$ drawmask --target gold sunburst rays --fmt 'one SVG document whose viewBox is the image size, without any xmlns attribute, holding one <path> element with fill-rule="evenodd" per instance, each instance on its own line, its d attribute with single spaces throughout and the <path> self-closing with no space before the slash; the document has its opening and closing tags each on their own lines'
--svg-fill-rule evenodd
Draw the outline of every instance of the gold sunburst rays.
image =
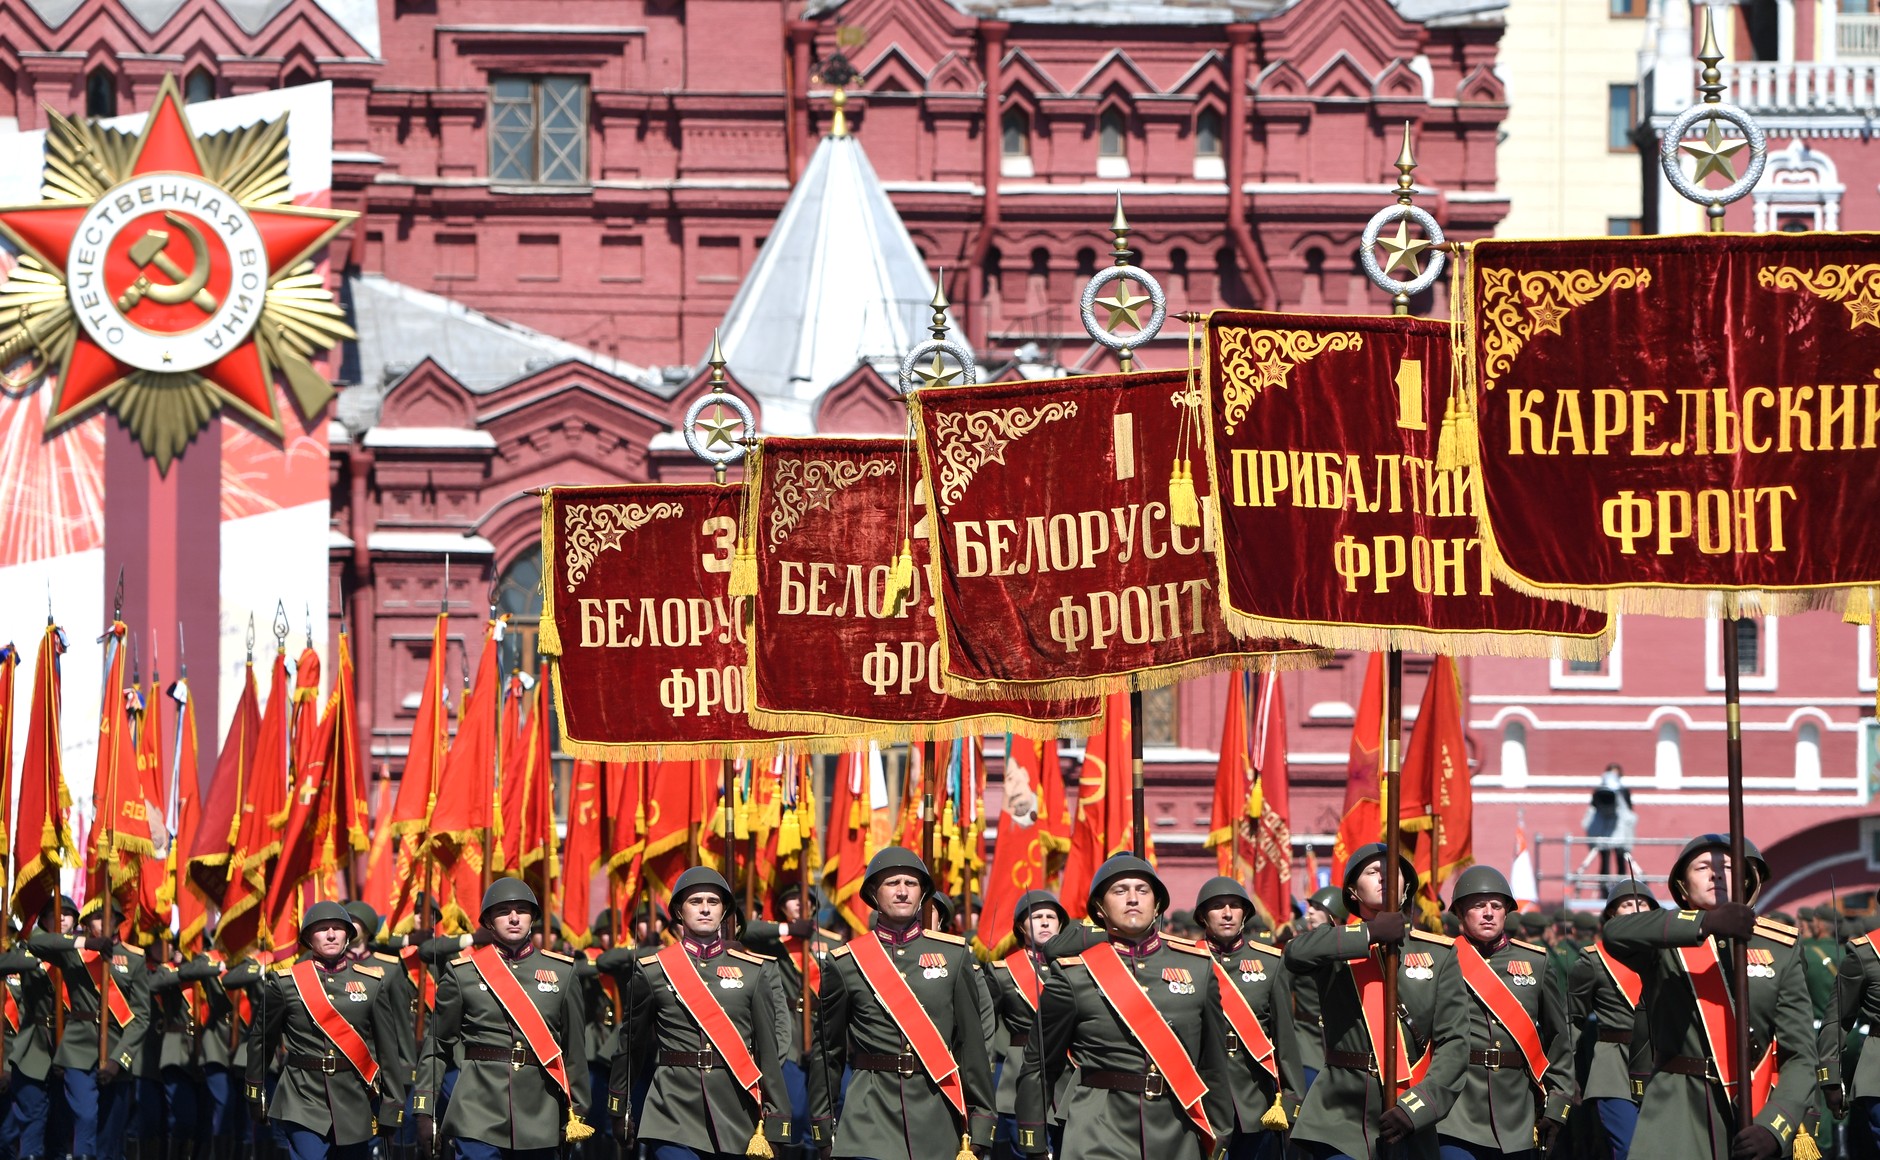
<svg viewBox="0 0 1880 1160">
<path fill-rule="evenodd" d="M 16 265 L 0 286 L 0 380 L 11 391 L 20 391 L 41 375 L 46 367 L 62 364 L 73 343 L 77 325 L 63 277 L 33 257 L 23 253 L 15 258 Z M 23 370 L 15 370 L 21 360 L 31 358 L 36 350 L 41 361 Z"/>
</svg>

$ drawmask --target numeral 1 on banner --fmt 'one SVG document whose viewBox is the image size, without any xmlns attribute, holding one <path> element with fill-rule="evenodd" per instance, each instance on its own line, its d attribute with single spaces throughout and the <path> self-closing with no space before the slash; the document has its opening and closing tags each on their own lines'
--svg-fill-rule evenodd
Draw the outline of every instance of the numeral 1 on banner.
<svg viewBox="0 0 1880 1160">
<path fill-rule="evenodd" d="M 1397 425 L 1401 428 L 1413 430 L 1428 430 L 1424 406 L 1424 384 L 1422 363 L 1420 359 L 1400 359 L 1394 382 L 1398 390 L 1398 414 Z"/>
</svg>

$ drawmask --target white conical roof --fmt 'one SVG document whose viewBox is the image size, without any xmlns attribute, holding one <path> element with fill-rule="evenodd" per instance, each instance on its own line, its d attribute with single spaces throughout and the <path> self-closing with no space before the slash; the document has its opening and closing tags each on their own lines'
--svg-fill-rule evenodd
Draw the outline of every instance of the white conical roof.
<svg viewBox="0 0 1880 1160">
<path fill-rule="evenodd" d="M 878 362 L 892 381 L 892 365 L 927 335 L 935 282 L 855 136 L 824 136 L 728 311 L 721 330 L 724 351 L 735 379 L 759 396 L 765 431 L 782 435 L 812 434 L 816 400 L 864 361 Z"/>
</svg>

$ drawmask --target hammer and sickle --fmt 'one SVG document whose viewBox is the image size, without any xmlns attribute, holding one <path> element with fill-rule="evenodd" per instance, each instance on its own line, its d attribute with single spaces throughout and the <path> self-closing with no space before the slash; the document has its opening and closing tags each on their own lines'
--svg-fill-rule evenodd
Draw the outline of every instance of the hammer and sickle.
<svg viewBox="0 0 1880 1160">
<path fill-rule="evenodd" d="M 207 314 L 213 314 L 220 303 L 205 288 L 211 269 L 207 244 L 202 234 L 190 220 L 170 211 L 164 215 L 166 221 L 188 239 L 192 253 L 192 265 L 186 273 L 166 252 L 171 236 L 166 230 L 151 229 L 130 248 L 129 257 L 136 266 L 147 271 L 152 266 L 173 280 L 170 284 L 154 283 L 147 272 L 140 275 L 117 300 L 118 311 L 127 312 L 145 298 L 167 306 L 189 301 Z"/>
</svg>

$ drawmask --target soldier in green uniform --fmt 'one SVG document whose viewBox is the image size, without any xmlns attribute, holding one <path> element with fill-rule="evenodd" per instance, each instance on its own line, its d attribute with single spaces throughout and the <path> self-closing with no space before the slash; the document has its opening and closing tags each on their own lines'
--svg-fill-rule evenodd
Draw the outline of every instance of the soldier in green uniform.
<svg viewBox="0 0 1880 1160">
<path fill-rule="evenodd" d="M 1770 1160 L 1791 1154 L 1802 1120 L 1817 1091 L 1816 1034 L 1794 930 L 1757 917 L 1752 904 L 1767 876 L 1767 865 L 1747 841 L 1748 900 L 1730 901 L 1730 836 L 1706 833 L 1687 842 L 1672 868 L 1668 884 L 1681 911 L 1652 911 L 1614 917 L 1602 933 L 1606 948 L 1640 976 L 1655 1070 L 1643 1092 L 1632 1150 L 1642 1156 L 1709 1156 L 1719 1160 Z M 1755 1115 L 1742 1115 L 1720 1077 L 1735 1079 L 1731 1045 L 1736 1007 L 1728 980 L 1732 959 L 1730 940 L 1748 943 L 1748 995 L 1752 1066 L 1774 1050 L 1774 1086 Z"/>
<path fill-rule="evenodd" d="M 1168 889 L 1144 859 L 1122 853 L 1105 861 L 1094 874 L 1085 910 L 1101 924 L 1107 936 L 1074 957 L 1061 958 L 1042 989 L 1036 1026 L 1028 1041 L 1017 1096 L 1019 1143 L 1026 1154 L 1043 1155 L 1048 1147 L 1047 1101 L 1069 1056 L 1078 1061 L 1077 1081 L 1064 1112 L 1063 1155 L 1081 1160 L 1186 1160 L 1211 1154 L 1235 1124 L 1230 1063 L 1219 986 L 1208 953 L 1191 944 L 1161 937 L 1156 920 L 1169 909 Z"/>
<path fill-rule="evenodd" d="M 621 1032 L 627 1013 L 620 978 L 614 973 L 604 973 L 597 968 L 597 961 L 612 949 L 615 911 L 610 908 L 602 911 L 591 923 L 590 932 L 593 942 L 574 957 L 586 1012 L 585 1043 L 590 1075 L 590 1092 L 596 1094 L 606 1091 L 612 1064 L 621 1047 Z M 590 1105 L 587 1121 L 598 1133 L 586 1143 L 586 1150 L 593 1155 L 612 1145 L 597 1130 L 607 1127 L 608 1109 L 602 1099 L 594 1098 Z"/>
<path fill-rule="evenodd" d="M 593 1135 L 582 1119 L 589 1107 L 589 1077 L 585 1052 L 585 1012 L 572 958 L 534 947 L 532 934 L 542 909 L 532 890 L 518 878 L 499 878 L 485 893 L 473 945 L 439 971 L 435 1010 L 422 1043 L 413 1105 L 421 1151 L 433 1153 L 439 1125 L 434 1118 L 445 1072 L 460 1058 L 461 1072 L 441 1125 L 444 1136 L 455 1139 L 459 1160 L 552 1160 L 564 1141 L 577 1142 Z"/>
<path fill-rule="evenodd" d="M 1493 867 L 1478 865 L 1463 870 L 1455 880 L 1450 908 L 1459 920 L 1461 935 L 1454 947 L 1461 980 L 1469 995 L 1468 1063 L 1458 1098 L 1436 1127 L 1441 1151 L 1475 1157 L 1526 1155 L 1537 1145 L 1550 1150 L 1577 1095 L 1571 1069 L 1573 1043 L 1564 997 L 1549 968 L 1547 947 L 1510 938 L 1507 921 L 1518 905 L 1506 878 Z"/>
<path fill-rule="evenodd" d="M 679 940 L 656 953 L 639 955 L 628 978 L 629 1022 L 613 1062 L 608 1102 L 618 1136 L 630 1156 L 642 1135 L 656 1160 L 684 1160 L 764 1154 L 763 1140 L 780 1138 L 788 1132 L 778 1039 L 779 1019 L 772 1003 L 782 992 L 769 984 L 769 960 L 729 944 L 740 923 L 731 886 L 717 871 L 695 866 L 682 873 L 674 885 L 669 907 L 678 920 Z M 643 1109 L 637 1118 L 630 1114 L 630 1095 L 642 1073 L 652 1077 Z"/>
<path fill-rule="evenodd" d="M 1563 995 L 1569 989 L 1572 968 L 1581 956 L 1581 945 L 1575 934 L 1576 929 L 1574 913 L 1562 906 L 1554 914 L 1548 936 L 1543 941 L 1547 949 L 1547 960 Z"/>
<path fill-rule="evenodd" d="M 1581 1083 L 1581 1106 L 1596 1120 L 1603 1142 L 1598 1152 L 1615 1160 L 1626 1160 L 1638 1121 L 1638 1093 L 1651 1071 L 1649 1040 L 1642 1027 L 1635 1036 L 1637 1008 L 1642 1002 L 1642 982 L 1636 973 L 1612 956 L 1601 937 L 1585 948 L 1570 977 L 1569 1014 L 1587 1048 L 1588 1065 Z M 1658 903 L 1646 884 L 1629 877 L 1613 883 L 1600 919 L 1608 923 L 1617 916 L 1658 910 Z"/>
<path fill-rule="evenodd" d="M 1347 862 L 1343 898 L 1357 921 L 1341 926 L 1324 925 L 1295 938 L 1285 949 L 1285 963 L 1297 986 L 1316 988 L 1322 1016 L 1325 1068 L 1307 1095 L 1292 1135 L 1317 1160 L 1340 1156 L 1363 1160 L 1388 1153 L 1430 1159 L 1438 1154 L 1436 1125 L 1449 1111 L 1462 1088 L 1468 1061 L 1470 1012 L 1453 945 L 1449 937 L 1411 930 L 1408 916 L 1419 884 L 1414 865 L 1400 855 L 1401 896 L 1387 907 L 1383 869 L 1384 844 L 1373 843 L 1357 849 Z M 1399 1091 L 1385 1100 L 1378 1061 L 1383 1047 L 1382 973 L 1387 948 L 1401 948 L 1397 967 L 1400 1034 Z"/>
<path fill-rule="evenodd" d="M 153 1027 L 145 1042 L 145 1068 L 138 1073 L 147 1084 L 159 1084 L 145 1121 L 147 1131 L 154 1128 L 168 1138 L 161 1151 L 155 1150 L 156 1131 L 146 1136 L 142 1148 L 143 1160 L 182 1160 L 192 1154 L 200 1116 L 198 1052 L 198 1026 L 195 984 L 220 975 L 215 965 L 204 957 L 177 963 L 152 964 L 149 978 Z"/>
<path fill-rule="evenodd" d="M 54 1066 L 63 1068 L 65 1100 L 73 1118 L 73 1160 L 121 1160 L 130 1107 L 136 1091 L 130 1075 L 141 1054 L 150 1021 L 148 974 L 142 951 L 107 934 L 101 910 L 95 908 L 80 920 L 85 933 L 74 940 L 39 928 L 28 938 L 31 951 L 60 969 L 66 1008 L 64 1034 L 55 1055 Z M 101 1028 L 106 1040 L 101 1064 L 100 1040 Z"/>
<path fill-rule="evenodd" d="M 1835 1119 L 1848 1118 L 1847 1138 L 1851 1160 L 1880 1160 L 1880 1049 L 1871 1048 L 1868 1030 L 1880 1022 L 1880 955 L 1870 934 L 1859 935 L 1850 940 L 1837 972 L 1834 1004 L 1822 1026 L 1819 1041 L 1821 1086 L 1827 1110 Z"/>
<path fill-rule="evenodd" d="M 1826 1020 L 1835 1001 L 1837 966 L 1842 957 L 1842 948 L 1832 937 L 1823 937 L 1818 910 L 1804 910 L 1801 915 L 1805 936 L 1799 939 L 1797 944 L 1801 951 L 1805 976 L 1817 1021 Z"/>
<path fill-rule="evenodd" d="M 984 1156 L 996 1126 L 989 1056 L 991 1012 L 976 978 L 981 968 L 961 937 L 924 928 L 921 917 L 934 893 L 934 882 L 924 862 L 910 850 L 889 846 L 871 859 L 858 896 L 877 913 L 873 929 L 835 950 L 823 971 L 808 1071 L 813 1138 L 823 1155 L 881 1160 L 934 1160 L 951 1150 Z M 843 1067 L 853 1068 L 839 1125 L 832 1116 Z"/>
<path fill-rule="evenodd" d="M 1295 985 L 1281 960 L 1281 993 L 1290 995 L 1296 1043 L 1299 1054 L 1303 1086 L 1298 1094 L 1302 1100 L 1324 1066 L 1324 1048 L 1317 987 Z M 1327 885 L 1308 897 L 1298 934 L 1326 925 L 1343 925 L 1348 916 L 1341 889 Z"/>
<path fill-rule="evenodd" d="M 1281 973 L 1281 951 L 1267 942 L 1250 939 L 1248 921 L 1256 909 L 1244 886 L 1230 877 L 1215 877 L 1202 884 L 1193 911 L 1206 939 L 1202 946 L 1216 961 L 1215 977 L 1221 988 L 1233 1111 L 1231 1123 L 1222 1126 L 1223 1136 L 1230 1127 L 1233 1135 L 1226 1154 L 1232 1160 L 1278 1160 L 1283 1151 L 1282 1133 L 1300 1104 L 1304 1082 L 1299 1067 L 1297 1044 L 1286 994 L 1275 987 Z M 1240 1019 L 1250 1014 L 1256 1022 L 1244 1029 Z M 1241 1003 L 1228 993 L 1229 986 L 1239 993 Z"/>
<path fill-rule="evenodd" d="M 998 1118 L 994 1155 L 1008 1158 L 1018 1151 L 1016 1096 L 1025 1050 L 1032 1033 L 1044 981 L 1050 977 L 1052 966 L 1043 948 L 1069 924 L 1069 914 L 1050 890 L 1029 890 L 1015 903 L 1011 935 L 1017 944 L 1004 958 L 993 961 L 987 973 L 1003 1042 L 996 1083 L 995 1102 Z M 1047 1117 L 1053 1152 L 1061 1151 L 1063 1110 L 1067 1103 L 1075 1068 L 1065 1068 L 1050 1098 Z"/>
<path fill-rule="evenodd" d="M 810 910 L 803 912 L 800 887 L 795 883 L 781 882 L 773 889 L 771 905 L 777 921 L 750 920 L 739 938 L 749 949 L 771 957 L 785 993 L 789 1039 L 781 1047 L 783 1054 L 782 1070 L 789 1099 L 790 1138 L 784 1142 L 780 1154 L 787 1158 L 808 1150 L 810 1127 L 803 1019 L 805 995 L 815 996 L 829 956 L 846 940 L 840 933 L 818 926 L 815 917 L 822 905 L 820 893 L 812 887 L 808 892 Z M 807 945 L 810 977 L 806 989 L 803 974 L 803 955 Z"/>
<path fill-rule="evenodd" d="M 16 1156 L 21 1160 L 40 1160 L 46 1153 L 46 1126 L 50 1111 L 49 1081 L 53 1064 L 54 991 L 49 962 L 40 958 L 25 942 L 15 942 L 0 959 L 0 974 L 4 974 L 8 1007 L 5 1061 L 8 1074 L 5 1118 L 0 1124 L 0 1154 Z M 47 907 L 45 921 L 57 922 L 61 907 L 67 908 L 74 920 L 78 909 L 65 899 L 54 899 Z"/>
<path fill-rule="evenodd" d="M 255 1049 L 250 1051 L 245 1088 L 252 1115 L 274 1121 L 285 1133 L 292 1160 L 366 1160 L 374 1133 L 393 1134 L 402 1118 L 404 1084 L 410 1063 L 402 1056 L 401 1012 L 382 966 L 355 961 L 348 953 L 358 927 L 338 902 L 319 902 L 306 909 L 299 930 L 300 955 L 295 961 L 277 964 L 262 982 Z M 284 1045 L 286 1066 L 271 1095 L 267 1094 L 265 1065 Z"/>
</svg>

